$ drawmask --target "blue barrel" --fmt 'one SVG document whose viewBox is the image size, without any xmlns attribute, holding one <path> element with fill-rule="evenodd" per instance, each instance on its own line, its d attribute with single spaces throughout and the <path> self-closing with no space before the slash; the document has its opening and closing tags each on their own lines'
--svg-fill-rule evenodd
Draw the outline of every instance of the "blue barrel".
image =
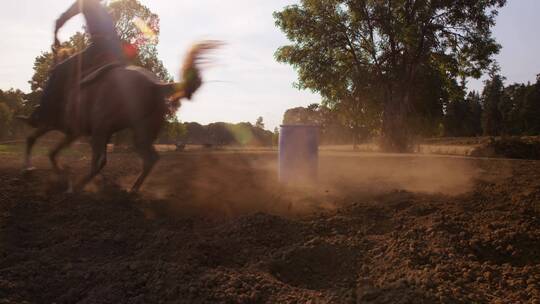
<svg viewBox="0 0 540 304">
<path fill-rule="evenodd" d="M 297 184 L 312 183 L 317 180 L 318 172 L 318 157 L 319 135 L 319 127 L 312 125 L 282 125 L 279 140 L 279 178 L 280 182 L 288 184 Z"/>
</svg>

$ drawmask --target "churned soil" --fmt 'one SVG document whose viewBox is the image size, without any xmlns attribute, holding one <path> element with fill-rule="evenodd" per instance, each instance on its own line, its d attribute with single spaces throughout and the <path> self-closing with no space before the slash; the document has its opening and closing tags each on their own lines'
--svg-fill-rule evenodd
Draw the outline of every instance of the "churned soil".
<svg viewBox="0 0 540 304">
<path fill-rule="evenodd" d="M 540 161 L 446 159 L 440 167 L 427 158 L 357 156 L 353 157 L 325 156 L 321 157 L 321 181 L 316 187 L 286 188 L 278 183 L 275 175 L 276 155 L 272 153 L 185 152 L 164 154 L 141 194 L 133 195 L 125 191 L 139 169 L 136 157 L 126 153 L 111 154 L 105 174 L 81 194 L 63 194 L 65 183 L 53 176 L 45 158 L 37 158 L 38 169 L 29 176 L 21 176 L 18 157 L 6 155 L 0 157 L 0 303 L 540 303 Z M 87 157 L 74 155 L 63 159 L 72 175 L 79 178 L 87 169 Z M 408 174 L 422 169 L 423 165 L 437 170 L 421 174 Z M 342 173 L 349 167 L 358 167 L 349 174 Z M 405 175 L 398 178 L 392 168 Z M 460 176 L 456 170 L 467 170 Z"/>
</svg>

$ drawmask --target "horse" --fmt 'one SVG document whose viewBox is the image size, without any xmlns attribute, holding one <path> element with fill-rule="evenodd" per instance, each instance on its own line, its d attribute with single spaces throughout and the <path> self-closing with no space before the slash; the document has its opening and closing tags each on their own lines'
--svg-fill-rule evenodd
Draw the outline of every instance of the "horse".
<svg viewBox="0 0 540 304">
<path fill-rule="evenodd" d="M 204 61 L 204 55 L 221 45 L 216 41 L 203 41 L 192 46 L 186 57 L 181 71 L 182 81 L 177 83 L 164 83 L 152 73 L 141 67 L 110 64 L 81 79 L 74 77 L 66 86 L 66 97 L 61 123 L 55 126 L 47 125 L 32 126 L 37 129 L 27 138 L 23 172 L 32 171 L 31 158 L 32 149 L 37 139 L 50 131 L 60 131 L 65 135 L 61 142 L 50 151 L 49 158 L 54 171 L 60 175 L 62 171 L 57 162 L 57 155 L 80 137 L 88 137 L 92 151 L 90 171 L 75 187 L 74 191 L 80 191 L 105 167 L 107 160 L 107 146 L 113 134 L 126 129 L 132 129 L 135 150 L 142 159 L 143 167 L 141 172 L 131 189 L 132 193 L 138 191 L 158 160 L 159 157 L 153 145 L 166 118 L 167 113 L 176 113 L 182 99 L 190 99 L 202 84 L 199 65 Z"/>
</svg>

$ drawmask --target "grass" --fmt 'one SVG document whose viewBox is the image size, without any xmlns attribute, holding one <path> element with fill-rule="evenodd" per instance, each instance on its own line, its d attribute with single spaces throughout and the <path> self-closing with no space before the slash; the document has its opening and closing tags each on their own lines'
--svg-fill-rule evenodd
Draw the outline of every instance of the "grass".
<svg viewBox="0 0 540 304">
<path fill-rule="evenodd" d="M 20 154 L 24 152 L 24 146 L 16 145 L 0 145 L 0 154 L 5 155 L 9 155 Z M 38 154 L 37 150 L 36 148 L 36 151 Z"/>
<path fill-rule="evenodd" d="M 0 155 L 7 156 L 14 156 L 18 155 L 23 156 L 25 149 L 25 145 L 0 145 Z M 35 156 L 44 156 L 48 155 L 50 147 L 37 145 L 33 149 L 32 154 Z M 84 152 L 77 148 L 69 148 L 62 152 L 63 155 L 72 156 L 83 156 Z"/>
</svg>

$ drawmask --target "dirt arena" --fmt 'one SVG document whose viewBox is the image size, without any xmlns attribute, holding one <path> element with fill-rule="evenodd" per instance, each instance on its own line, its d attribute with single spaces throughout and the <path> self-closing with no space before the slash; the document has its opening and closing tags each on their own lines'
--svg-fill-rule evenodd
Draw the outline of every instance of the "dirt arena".
<svg viewBox="0 0 540 304">
<path fill-rule="evenodd" d="M 195 151 L 163 153 L 159 164 L 138 196 L 125 192 L 138 173 L 138 159 L 129 153 L 112 153 L 103 175 L 81 194 L 63 194 L 62 182 L 53 177 L 45 156 L 36 157 L 37 171 L 27 178 L 20 175 L 20 155 L 0 151 L 0 303 L 491 303 L 540 303 L 540 162 L 447 157 L 326 152 L 321 154 L 319 183 L 314 187 L 284 187 L 276 181 L 276 152 Z M 62 158 L 72 175 L 79 177 L 87 170 L 88 158 L 84 152 L 75 151 Z"/>
</svg>

